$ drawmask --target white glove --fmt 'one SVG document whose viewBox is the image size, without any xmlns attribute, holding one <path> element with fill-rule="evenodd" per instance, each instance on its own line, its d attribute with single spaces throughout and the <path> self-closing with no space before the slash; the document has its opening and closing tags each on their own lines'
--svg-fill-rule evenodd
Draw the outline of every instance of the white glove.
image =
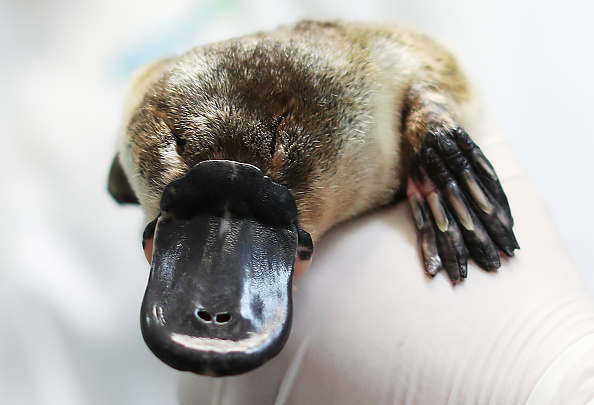
<svg viewBox="0 0 594 405">
<path fill-rule="evenodd" d="M 294 298 L 294 323 L 291 338 L 279 356 L 255 371 L 241 376 L 216 379 L 185 374 L 181 378 L 180 392 L 182 404 L 293 404 L 298 405 L 439 404 L 594 404 L 594 303 L 550 220 L 542 198 L 521 169 L 509 147 L 498 135 L 491 124 L 479 130 L 489 134 L 481 143 L 483 150 L 496 168 L 509 199 L 515 221 L 514 230 L 521 247 L 514 259 L 506 260 L 497 272 L 489 273 L 469 263 L 468 280 L 453 287 L 444 273 L 431 279 L 424 274 L 417 249 L 416 233 L 407 203 L 403 203 L 345 224 L 331 232 L 317 245 L 312 266 L 307 274 L 295 281 L 297 288 Z"/>
</svg>

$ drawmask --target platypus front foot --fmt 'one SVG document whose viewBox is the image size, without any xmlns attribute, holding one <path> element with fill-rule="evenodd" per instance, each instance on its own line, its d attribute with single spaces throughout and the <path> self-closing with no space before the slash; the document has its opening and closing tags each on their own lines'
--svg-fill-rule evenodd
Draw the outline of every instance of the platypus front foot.
<svg viewBox="0 0 594 405">
<path fill-rule="evenodd" d="M 409 166 L 408 175 L 407 193 L 419 235 L 419 245 L 426 272 L 433 276 L 442 269 L 446 270 L 452 282 L 458 282 L 467 276 L 467 263 L 469 255 L 482 268 L 490 271 L 500 267 L 499 250 L 511 258 L 519 246 L 512 230 L 513 222 L 508 202 L 494 169 L 480 149 L 460 126 L 437 122 L 431 124 Z"/>
</svg>

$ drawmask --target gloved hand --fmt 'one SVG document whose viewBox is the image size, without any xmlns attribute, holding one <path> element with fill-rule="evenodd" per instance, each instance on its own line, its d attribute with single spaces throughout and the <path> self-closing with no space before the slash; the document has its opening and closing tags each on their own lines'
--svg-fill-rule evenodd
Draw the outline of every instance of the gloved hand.
<svg viewBox="0 0 594 405">
<path fill-rule="evenodd" d="M 549 218 L 546 207 L 538 192 L 523 172 L 510 149 L 491 123 L 483 123 L 473 130 L 486 135 L 478 142 L 497 170 L 510 202 L 516 225 L 514 229 L 521 247 L 515 258 L 505 261 L 497 272 L 489 273 L 470 263 L 467 280 L 453 287 L 444 273 L 431 278 L 424 274 L 418 254 L 416 236 L 408 205 L 404 203 L 344 224 L 330 233 L 319 243 L 309 272 L 295 281 L 293 332 L 288 343 L 279 356 L 253 372 L 239 376 L 219 379 L 182 374 L 180 391 L 182 404 L 341 404 L 453 404 L 594 404 L 594 303 Z"/>
</svg>

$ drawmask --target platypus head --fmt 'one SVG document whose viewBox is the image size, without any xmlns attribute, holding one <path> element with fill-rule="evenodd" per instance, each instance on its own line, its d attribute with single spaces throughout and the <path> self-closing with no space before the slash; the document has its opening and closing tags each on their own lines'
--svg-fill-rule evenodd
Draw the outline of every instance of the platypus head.
<svg viewBox="0 0 594 405">
<path fill-rule="evenodd" d="M 151 268 L 141 314 L 142 332 L 147 345 L 163 361 L 174 368 L 207 375 L 220 376 L 242 373 L 257 367 L 280 351 L 290 332 L 292 280 L 294 274 L 307 266 L 313 249 L 312 236 L 331 225 L 320 213 L 324 204 L 340 213 L 340 207 L 314 195 L 316 190 L 331 189 L 321 182 L 333 182 L 332 176 L 322 176 L 332 158 L 321 159 L 314 151 L 328 151 L 324 142 L 334 142 L 332 137 L 314 139 L 310 134 L 330 133 L 339 123 L 330 115 L 321 113 L 325 96 L 307 103 L 302 102 L 316 92 L 316 85 L 332 93 L 329 78 L 300 77 L 299 57 L 283 70 L 295 70 L 279 77 L 277 65 L 286 62 L 283 50 L 264 49 L 238 43 L 229 46 L 233 51 L 223 55 L 215 49 L 206 48 L 173 61 L 165 61 L 148 69 L 137 77 L 123 134 L 110 176 L 110 191 L 119 202 L 141 202 L 149 223 L 144 233 L 143 243 Z M 311 118 L 306 122 L 299 119 L 303 115 Z"/>
</svg>

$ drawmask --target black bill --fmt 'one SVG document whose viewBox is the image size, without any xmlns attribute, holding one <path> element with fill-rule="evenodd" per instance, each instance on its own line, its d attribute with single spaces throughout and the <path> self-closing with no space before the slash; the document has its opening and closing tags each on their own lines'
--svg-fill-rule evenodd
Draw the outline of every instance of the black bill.
<svg viewBox="0 0 594 405">
<path fill-rule="evenodd" d="M 172 182 L 164 191 L 161 203 L 161 216 L 157 219 L 153 234 L 145 235 L 145 239 L 152 239 L 153 251 L 151 271 L 141 311 L 141 323 L 144 339 L 155 355 L 174 368 L 207 375 L 220 376 L 243 373 L 260 365 L 278 353 L 285 344 L 290 331 L 292 312 L 291 306 L 292 278 L 299 243 L 311 244 L 311 239 L 300 237 L 305 232 L 296 226 L 297 211 L 294 200 L 289 190 L 267 178 L 255 166 L 229 161 L 206 161 L 195 166 L 183 177 Z"/>
</svg>

